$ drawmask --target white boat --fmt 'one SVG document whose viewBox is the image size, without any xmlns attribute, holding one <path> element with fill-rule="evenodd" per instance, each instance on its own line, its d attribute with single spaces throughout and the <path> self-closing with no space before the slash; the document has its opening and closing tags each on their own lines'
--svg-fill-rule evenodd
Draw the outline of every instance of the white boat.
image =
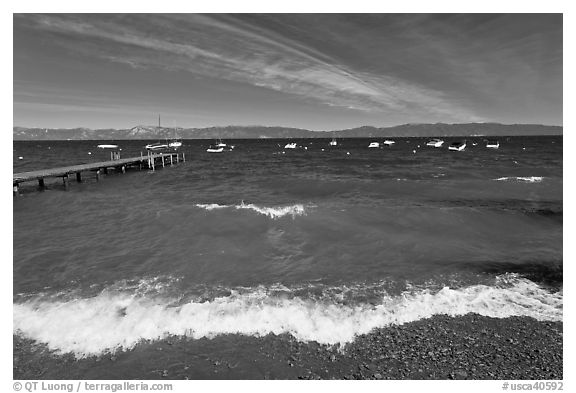
<svg viewBox="0 0 576 393">
<path fill-rule="evenodd" d="M 150 144 L 149 144 L 144 147 L 148 150 L 159 150 L 166 149 L 170 146 L 168 146 L 168 142 L 158 142 Z M 158 120 L 158 126 L 157 130 L 160 130 L 161 128 L 160 120 L 161 120 L 160 114 L 159 113 Z"/>
<path fill-rule="evenodd" d="M 371 142 L 368 147 L 371 148 L 379 148 L 380 146 L 379 142 Z"/>
<path fill-rule="evenodd" d="M 330 146 L 337 146 L 337 142 L 336 138 L 333 138 L 329 143 Z"/>
<path fill-rule="evenodd" d="M 216 143 L 216 147 L 221 148 L 222 148 L 226 151 L 230 151 L 230 150 L 234 149 L 234 145 L 229 145 L 225 143 L 220 139 L 219 138 L 217 145 Z"/>
<path fill-rule="evenodd" d="M 171 148 L 178 148 L 182 146 L 182 142 L 180 141 L 173 141 L 168 144 L 168 146 Z"/>
<path fill-rule="evenodd" d="M 159 150 L 166 149 L 169 147 L 167 143 L 157 142 L 158 143 L 149 144 L 144 147 L 148 150 Z"/>
<path fill-rule="evenodd" d="M 466 147 L 466 141 L 462 141 L 464 142 L 454 142 L 449 146 L 449 150 L 457 151 L 461 151 L 465 149 Z"/>
<path fill-rule="evenodd" d="M 206 151 L 208 152 L 215 153 L 220 153 L 224 151 L 230 151 L 234 149 L 234 145 L 228 145 L 225 143 L 220 139 L 219 138 L 217 142 L 215 145 L 211 145 Z"/>
<path fill-rule="evenodd" d="M 497 149 L 499 148 L 499 144 L 498 140 L 490 139 L 487 142 L 486 147 L 489 148 Z"/>
<path fill-rule="evenodd" d="M 436 138 L 434 138 L 426 143 L 426 146 L 429 146 L 437 148 L 442 146 L 444 143 L 444 141 L 440 139 Z"/>
<path fill-rule="evenodd" d="M 293 142 L 286 144 L 284 147 L 284 149 L 295 149 L 297 148 L 297 144 L 294 142 Z"/>
<path fill-rule="evenodd" d="M 396 143 L 395 142 L 395 141 L 390 140 L 386 140 L 382 143 L 385 145 L 390 146 Z"/>
<path fill-rule="evenodd" d="M 96 146 L 98 147 L 97 148 L 103 149 L 107 149 L 111 150 L 110 153 L 110 160 L 112 161 L 120 159 L 120 150 L 118 145 L 112 144 L 100 144 Z M 91 155 L 91 151 L 87 154 Z"/>
</svg>

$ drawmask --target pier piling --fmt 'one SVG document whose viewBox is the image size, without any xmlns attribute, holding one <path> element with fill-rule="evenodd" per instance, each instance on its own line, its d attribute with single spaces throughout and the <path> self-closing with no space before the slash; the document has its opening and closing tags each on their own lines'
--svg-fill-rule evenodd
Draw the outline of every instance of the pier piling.
<svg viewBox="0 0 576 393">
<path fill-rule="evenodd" d="M 176 158 L 176 162 L 180 162 L 180 153 L 175 152 L 154 154 L 149 152 L 147 156 L 143 156 L 142 152 L 139 157 L 120 159 L 116 155 L 112 161 L 108 161 L 56 168 L 40 170 L 13 174 L 13 190 L 14 194 L 18 194 L 20 190 L 20 184 L 26 182 L 33 181 L 37 181 L 39 189 L 45 189 L 45 179 L 51 177 L 56 178 L 61 177 L 65 188 L 69 188 L 69 177 L 74 174 L 78 183 L 82 182 L 82 172 L 95 172 L 96 181 L 99 181 L 102 174 L 108 174 L 108 168 L 113 168 L 117 172 L 125 173 L 128 168 L 133 168 L 137 167 L 141 170 L 143 165 L 147 164 L 152 171 L 155 171 L 156 160 L 161 158 L 163 167 L 165 167 L 169 157 L 170 165 L 174 165 L 174 155 Z M 183 152 L 181 161 L 185 161 Z"/>
</svg>

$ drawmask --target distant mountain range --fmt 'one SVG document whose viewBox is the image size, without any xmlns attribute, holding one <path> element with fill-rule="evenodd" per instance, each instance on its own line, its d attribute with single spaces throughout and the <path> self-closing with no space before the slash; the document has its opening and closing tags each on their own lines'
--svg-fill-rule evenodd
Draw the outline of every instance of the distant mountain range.
<svg viewBox="0 0 576 393">
<path fill-rule="evenodd" d="M 379 127 L 366 126 L 335 131 L 312 131 L 304 129 L 281 127 L 249 126 L 235 126 L 200 128 L 195 128 L 144 126 L 138 126 L 128 129 L 98 129 L 94 130 L 85 128 L 57 129 L 13 127 L 13 140 L 134 140 L 181 139 L 211 139 L 215 138 L 232 139 L 283 138 L 328 138 L 333 137 L 344 138 L 395 137 L 488 136 L 539 135 L 562 135 L 563 127 L 531 124 L 469 123 L 461 124 L 453 124 L 437 123 L 435 124 L 407 124 L 389 127 Z"/>
</svg>

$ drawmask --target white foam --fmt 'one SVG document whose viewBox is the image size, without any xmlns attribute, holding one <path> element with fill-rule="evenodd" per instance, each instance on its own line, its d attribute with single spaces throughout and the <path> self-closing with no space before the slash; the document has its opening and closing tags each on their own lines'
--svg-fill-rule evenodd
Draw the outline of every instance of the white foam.
<svg viewBox="0 0 576 393">
<path fill-rule="evenodd" d="M 67 301 L 38 298 L 14 304 L 13 311 L 14 332 L 46 344 L 49 348 L 63 353 L 72 352 L 78 357 L 101 354 L 105 352 L 131 348 L 142 340 L 156 340 L 171 335 L 186 335 L 194 338 L 213 337 L 222 334 L 240 334 L 258 336 L 287 333 L 302 341 L 312 340 L 327 344 L 342 344 L 352 341 L 356 335 L 367 333 L 374 328 L 406 323 L 440 314 L 455 316 L 474 312 L 486 316 L 501 318 L 512 316 L 529 316 L 539 320 L 562 321 L 563 292 L 550 293 L 529 280 L 509 276 L 498 286 L 477 285 L 459 289 L 444 288 L 438 291 L 420 290 L 405 293 L 400 296 L 383 296 L 377 305 L 366 304 L 346 305 L 339 302 L 337 294 L 321 301 L 297 297 L 275 296 L 271 290 L 262 287 L 239 291 L 232 290 L 230 295 L 203 302 L 190 301 L 176 306 L 174 299 L 105 291 L 94 297 Z"/>
<path fill-rule="evenodd" d="M 296 216 L 305 215 L 305 210 L 303 204 L 297 204 L 288 206 L 272 207 L 262 207 L 252 204 L 246 204 L 245 205 L 243 201 L 240 205 L 235 206 L 236 209 L 249 209 L 257 212 L 257 213 L 265 215 L 273 219 L 276 219 L 288 215 L 292 216 L 294 219 Z"/>
<path fill-rule="evenodd" d="M 197 204 L 194 206 L 210 211 L 216 209 L 220 209 L 229 207 L 231 207 L 227 205 L 211 204 Z"/>
<path fill-rule="evenodd" d="M 230 205 L 208 204 L 196 204 L 195 206 L 205 209 L 209 211 L 216 209 L 230 208 L 241 209 L 247 209 L 252 210 L 260 214 L 265 215 L 273 219 L 277 219 L 289 215 L 293 218 L 297 216 L 304 215 L 306 214 L 305 208 L 302 204 L 298 204 L 285 206 L 265 207 L 252 204 L 246 204 L 242 201 L 240 205 Z"/>
<path fill-rule="evenodd" d="M 534 183 L 536 182 L 540 182 L 545 178 L 543 177 L 535 176 L 532 176 L 528 177 L 503 177 L 495 179 L 493 180 L 500 181 L 517 181 Z"/>
</svg>

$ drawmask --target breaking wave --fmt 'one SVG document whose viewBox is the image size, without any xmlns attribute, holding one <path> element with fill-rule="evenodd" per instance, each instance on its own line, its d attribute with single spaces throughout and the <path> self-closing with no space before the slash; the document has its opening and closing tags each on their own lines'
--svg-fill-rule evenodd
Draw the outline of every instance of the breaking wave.
<svg viewBox="0 0 576 393">
<path fill-rule="evenodd" d="M 544 178 L 545 177 L 535 176 L 532 176 L 528 177 L 501 177 L 493 180 L 500 181 L 513 181 L 526 182 L 533 183 L 542 182 Z"/>
<path fill-rule="evenodd" d="M 377 301 L 348 303 L 341 300 L 349 288 L 343 287 L 321 288 L 321 297 L 302 295 L 298 290 L 280 286 L 231 289 L 208 298 L 185 299 L 181 296 L 168 296 L 165 291 L 146 293 L 114 289 L 105 289 L 95 296 L 88 298 L 52 298 L 46 295 L 30 297 L 13 305 L 13 332 L 43 343 L 59 353 L 74 353 L 78 358 L 132 348 L 142 340 L 158 340 L 171 335 L 183 335 L 196 339 L 224 334 L 239 334 L 255 336 L 288 333 L 302 341 L 315 341 L 325 344 L 343 344 L 353 341 L 356 335 L 367 333 L 374 328 L 420 320 L 438 314 L 455 316 L 473 313 L 491 317 L 529 316 L 539 320 L 562 321 L 563 291 L 551 292 L 516 274 L 504 274 L 497 277 L 494 285 L 476 285 L 460 288 L 412 288 L 398 296 L 391 296 L 382 290 Z"/>
<path fill-rule="evenodd" d="M 212 204 L 196 204 L 197 207 L 202 208 L 209 211 L 217 209 L 227 208 L 231 206 L 226 205 Z"/>
<path fill-rule="evenodd" d="M 306 214 L 305 208 L 302 204 L 298 204 L 286 206 L 264 207 L 253 204 L 246 204 L 243 202 L 238 205 L 203 204 L 197 204 L 194 206 L 210 211 L 218 209 L 234 208 L 237 209 L 249 209 L 273 219 L 281 218 L 281 217 L 289 215 L 293 218 Z"/>
</svg>

